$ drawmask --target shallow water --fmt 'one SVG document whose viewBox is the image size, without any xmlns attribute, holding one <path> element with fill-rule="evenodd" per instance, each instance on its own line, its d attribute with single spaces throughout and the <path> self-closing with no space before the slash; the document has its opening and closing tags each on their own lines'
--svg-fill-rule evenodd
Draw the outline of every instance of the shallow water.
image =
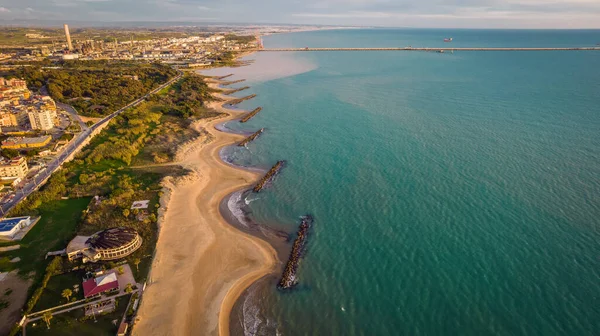
<svg viewBox="0 0 600 336">
<path fill-rule="evenodd" d="M 594 335 L 600 328 L 600 204 L 600 52 L 466 52 L 450 54 L 415 52 L 302 52 L 284 55 L 288 61 L 314 65 L 294 75 L 247 78 L 253 88 L 239 93 L 259 95 L 239 106 L 248 110 L 261 105 L 264 109 L 248 123 L 229 122 L 227 128 L 251 132 L 266 126 L 266 131 L 246 148 L 228 148 L 225 155 L 237 164 L 267 169 L 278 160 L 287 159 L 287 165 L 272 185 L 247 205 L 253 220 L 286 232 L 295 232 L 301 215 L 312 213 L 315 221 L 306 256 L 299 267 L 299 288 L 287 294 L 275 289 L 276 277 L 269 277 L 252 286 L 236 305 L 231 333 L 251 335 L 403 335 Z M 442 38 L 453 36 L 453 46 L 590 46 L 600 41 L 600 31 L 379 30 L 328 31 L 266 36 L 266 47 L 298 47 L 443 46 Z M 257 60 L 245 74 L 274 70 Z"/>
</svg>

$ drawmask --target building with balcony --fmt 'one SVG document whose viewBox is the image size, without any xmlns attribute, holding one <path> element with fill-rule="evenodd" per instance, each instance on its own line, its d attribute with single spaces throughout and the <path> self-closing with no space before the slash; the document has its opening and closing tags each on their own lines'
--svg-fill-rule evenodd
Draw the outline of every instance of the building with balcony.
<svg viewBox="0 0 600 336">
<path fill-rule="evenodd" d="M 28 172 L 28 168 L 26 160 L 22 157 L 16 157 L 12 159 L 7 159 L 2 157 L 0 160 L 0 178 L 22 178 L 26 176 Z"/>
<path fill-rule="evenodd" d="M 56 115 L 56 112 L 49 109 L 36 109 L 28 111 L 28 115 L 31 126 L 32 129 L 37 130 L 51 130 L 54 126 L 54 119 Z"/>
</svg>

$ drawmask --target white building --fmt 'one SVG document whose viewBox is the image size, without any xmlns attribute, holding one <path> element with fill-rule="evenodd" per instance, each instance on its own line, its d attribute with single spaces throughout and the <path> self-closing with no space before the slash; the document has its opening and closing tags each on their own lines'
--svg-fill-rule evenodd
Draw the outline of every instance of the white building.
<svg viewBox="0 0 600 336">
<path fill-rule="evenodd" d="M 30 226 L 32 223 L 31 219 L 29 216 L 23 217 L 5 218 L 0 221 L 0 237 L 4 237 L 11 238 L 20 230 Z"/>
<path fill-rule="evenodd" d="M 41 130 L 51 130 L 54 126 L 54 122 L 55 112 L 50 110 L 44 109 L 34 110 L 28 112 L 28 115 L 31 126 L 32 129 Z"/>
</svg>

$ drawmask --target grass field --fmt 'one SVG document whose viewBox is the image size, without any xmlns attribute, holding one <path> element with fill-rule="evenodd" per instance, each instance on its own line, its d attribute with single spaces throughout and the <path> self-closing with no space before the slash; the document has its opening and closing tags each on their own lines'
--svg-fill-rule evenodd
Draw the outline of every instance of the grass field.
<svg viewBox="0 0 600 336">
<path fill-rule="evenodd" d="M 0 269 L 0 271 L 7 271 L 12 269 L 19 268 L 20 274 L 28 274 L 34 270 L 38 276 L 43 275 L 43 272 L 49 260 L 44 259 L 47 252 L 63 249 L 76 233 L 83 212 L 89 203 L 91 198 L 86 198 L 52 201 L 41 205 L 40 208 L 41 219 L 19 243 L 22 247 L 18 250 L 8 252 L 0 253 L 0 257 L 7 257 L 11 259 L 17 257 L 21 259 L 19 262 L 8 265 L 10 269 Z M 1 268 L 5 268 L 3 263 Z"/>
<path fill-rule="evenodd" d="M 106 335 L 115 336 L 120 322 L 129 302 L 130 294 L 117 299 L 117 307 L 115 311 L 109 314 L 96 316 L 96 321 L 92 318 L 81 320 L 84 316 L 84 310 L 80 309 L 67 313 L 54 316 L 50 323 L 50 329 L 47 328 L 46 323 L 42 320 L 36 321 L 35 326 L 31 324 L 27 326 L 27 335 L 50 335 L 73 336 L 88 335 L 101 336 Z M 116 325 L 112 322 L 117 320 Z"/>
<path fill-rule="evenodd" d="M 63 304 L 67 304 L 67 300 L 62 295 L 62 291 L 65 289 L 71 289 L 72 293 L 70 300 L 80 300 L 84 298 L 83 295 L 82 280 L 85 273 L 84 271 L 76 271 L 54 276 L 49 280 L 48 284 L 44 290 L 42 295 L 33 309 L 34 312 L 39 311 Z M 79 290 L 76 292 L 73 285 L 79 285 Z"/>
</svg>

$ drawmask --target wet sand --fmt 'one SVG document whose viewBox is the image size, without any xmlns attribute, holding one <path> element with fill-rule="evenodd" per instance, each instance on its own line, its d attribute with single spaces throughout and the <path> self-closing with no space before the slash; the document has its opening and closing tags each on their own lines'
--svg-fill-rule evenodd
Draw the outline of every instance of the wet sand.
<svg viewBox="0 0 600 336">
<path fill-rule="evenodd" d="M 204 128 L 214 136 L 214 140 L 183 158 L 182 165 L 196 173 L 177 182 L 168 182 L 171 192 L 160 234 L 147 288 L 143 297 L 136 324 L 133 330 L 133 335 L 229 335 L 229 318 L 233 305 L 244 290 L 261 277 L 274 271 L 278 262 L 275 250 L 265 241 L 241 231 L 227 223 L 219 211 L 219 204 L 224 197 L 239 189 L 248 188 L 260 178 L 260 173 L 236 168 L 221 161 L 219 154 L 221 148 L 243 139 L 244 135 L 224 133 L 217 130 L 214 126 L 238 117 L 244 112 L 226 109 L 222 105 L 226 102 L 211 102 L 209 107 L 229 115 L 228 117 L 202 121 L 194 125 L 199 128 Z M 216 93 L 218 98 L 234 99 Z M 217 83 L 210 83 L 210 87 L 217 88 Z"/>
</svg>

